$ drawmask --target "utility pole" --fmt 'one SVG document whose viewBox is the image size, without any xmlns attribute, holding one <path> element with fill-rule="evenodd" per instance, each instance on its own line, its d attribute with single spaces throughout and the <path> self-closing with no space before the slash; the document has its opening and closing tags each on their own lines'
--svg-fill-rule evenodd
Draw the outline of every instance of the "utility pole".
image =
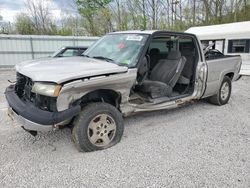
<svg viewBox="0 0 250 188">
<path fill-rule="evenodd" d="M 174 11 L 173 4 L 173 0 L 171 0 L 171 14 L 172 12 L 171 19 L 171 24 L 173 30 L 174 22 Z"/>
<path fill-rule="evenodd" d="M 180 16 L 180 20 L 182 23 L 182 4 L 181 0 L 179 2 Z"/>
<path fill-rule="evenodd" d="M 193 0 L 193 25 L 195 25 L 196 11 L 196 0 Z"/>
<path fill-rule="evenodd" d="M 176 23 L 177 17 L 177 4 L 179 4 L 179 1 L 177 0 L 172 0 L 171 4 L 172 10 L 172 28 L 174 25 L 174 20 Z"/>
</svg>

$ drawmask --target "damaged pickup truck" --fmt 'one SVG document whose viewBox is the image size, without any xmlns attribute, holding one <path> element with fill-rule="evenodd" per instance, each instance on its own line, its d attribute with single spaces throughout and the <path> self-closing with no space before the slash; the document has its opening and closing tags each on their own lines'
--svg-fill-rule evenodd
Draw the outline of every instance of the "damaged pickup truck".
<svg viewBox="0 0 250 188">
<path fill-rule="evenodd" d="M 5 93 L 9 106 L 9 115 L 18 121 L 23 128 L 33 134 L 39 131 L 52 130 L 63 127 L 70 127 L 72 131 L 72 137 L 78 151 L 93 151 L 108 148 L 118 143 L 121 139 L 124 130 L 123 117 L 139 112 L 167 109 L 180 106 L 194 100 L 206 98 L 212 103 L 218 105 L 223 105 L 227 103 L 231 94 L 232 82 L 238 78 L 241 65 L 241 56 L 228 56 L 215 58 L 206 61 L 200 42 L 194 34 L 160 31 L 126 31 L 110 33 L 102 37 L 79 57 L 65 57 L 47 60 L 39 60 L 22 63 L 16 66 L 16 83 L 8 87 Z"/>
</svg>

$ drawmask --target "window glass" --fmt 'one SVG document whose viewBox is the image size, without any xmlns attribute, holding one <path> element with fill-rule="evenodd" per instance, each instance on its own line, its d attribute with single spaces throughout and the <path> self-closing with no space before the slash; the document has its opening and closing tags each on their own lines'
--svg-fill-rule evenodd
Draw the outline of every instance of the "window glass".
<svg viewBox="0 0 250 188">
<path fill-rule="evenodd" d="M 229 40 L 228 45 L 228 53 L 248 53 L 249 51 L 249 44 L 250 40 L 243 39 L 241 40 Z"/>
<path fill-rule="evenodd" d="M 221 52 L 224 52 L 224 39 L 220 39 L 222 40 L 203 40 L 201 41 L 203 49 L 203 50 L 214 49 L 215 49 Z"/>
<path fill-rule="evenodd" d="M 164 41 L 152 41 L 152 43 L 150 45 L 150 50 L 155 48 L 160 50 L 160 53 L 167 53 L 168 51 L 168 47 L 167 49 L 166 42 Z"/>
<path fill-rule="evenodd" d="M 100 39 L 93 45 L 84 52 L 84 55 L 86 55 L 90 57 L 95 58 L 101 57 L 110 59 L 114 62 L 112 63 L 127 65 L 131 66 L 135 65 L 138 60 L 139 55 L 148 37 L 148 35 L 138 34 L 129 34 L 123 33 L 125 34 L 110 34 L 105 36 Z"/>
<path fill-rule="evenodd" d="M 63 57 L 69 57 L 78 55 L 78 50 L 76 49 L 68 49 L 64 51 L 61 55 Z"/>
<path fill-rule="evenodd" d="M 232 52 L 234 53 L 241 52 L 245 52 L 246 46 L 246 40 L 236 40 L 232 42 Z"/>
<path fill-rule="evenodd" d="M 149 52 L 152 49 L 159 49 L 160 53 L 164 54 L 168 53 L 170 48 L 172 49 L 170 50 L 176 50 L 177 48 L 177 43 L 175 39 L 173 37 L 173 39 L 169 37 L 161 37 L 153 39 L 151 43 L 150 42 Z"/>
<path fill-rule="evenodd" d="M 175 51 L 178 50 L 181 52 L 190 52 L 188 53 L 194 52 L 195 47 L 194 44 L 193 39 L 190 37 L 176 37 L 173 36 L 169 37 L 162 37 L 153 39 L 151 43 L 150 44 L 149 51 L 152 49 L 159 49 L 160 53 L 163 54 L 168 54 L 170 50 L 171 51 Z"/>
<path fill-rule="evenodd" d="M 184 38 L 179 38 L 179 49 L 181 52 L 184 51 L 193 51 L 195 47 L 194 48 L 194 43 L 192 39 L 193 38 L 187 37 L 182 37 Z"/>
</svg>

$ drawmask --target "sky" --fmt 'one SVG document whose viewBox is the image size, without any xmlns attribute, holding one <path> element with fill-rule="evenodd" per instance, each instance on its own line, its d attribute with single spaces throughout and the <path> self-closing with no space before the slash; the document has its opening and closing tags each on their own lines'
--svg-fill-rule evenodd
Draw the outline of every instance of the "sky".
<svg viewBox="0 0 250 188">
<path fill-rule="evenodd" d="M 3 18 L 4 21 L 9 22 L 14 22 L 16 14 L 20 13 L 21 12 L 26 12 L 25 3 L 26 0 L 0 0 L 0 14 Z M 51 0 L 52 6 L 52 13 L 54 18 L 57 19 L 59 19 L 63 16 L 61 15 L 66 13 L 75 15 L 77 12 L 75 7 L 74 0 Z"/>
</svg>

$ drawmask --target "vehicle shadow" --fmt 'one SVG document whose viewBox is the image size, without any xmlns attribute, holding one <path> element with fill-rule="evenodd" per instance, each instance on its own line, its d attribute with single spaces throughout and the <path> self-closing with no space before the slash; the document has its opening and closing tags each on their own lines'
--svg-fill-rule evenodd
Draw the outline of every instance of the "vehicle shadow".
<svg viewBox="0 0 250 188">
<path fill-rule="evenodd" d="M 125 129 L 124 135 L 124 139 L 136 137 L 143 134 L 146 129 L 150 129 L 156 125 L 163 121 L 168 122 L 174 121 L 198 112 L 202 108 L 203 114 L 207 110 L 214 108 L 216 108 L 216 106 L 208 104 L 205 100 L 201 100 L 190 104 L 187 104 L 181 107 L 173 109 L 165 110 L 160 110 L 152 112 L 146 112 L 133 115 L 124 119 Z M 55 131 L 43 132 L 39 132 L 35 137 L 20 128 L 20 125 L 13 123 L 9 124 L 14 124 L 15 130 L 12 130 L 12 135 L 8 138 L 12 144 L 29 151 L 38 150 L 48 152 L 53 152 L 57 151 L 62 152 L 67 150 L 72 152 L 77 151 L 71 138 L 71 129 L 69 128 L 60 129 Z"/>
</svg>

